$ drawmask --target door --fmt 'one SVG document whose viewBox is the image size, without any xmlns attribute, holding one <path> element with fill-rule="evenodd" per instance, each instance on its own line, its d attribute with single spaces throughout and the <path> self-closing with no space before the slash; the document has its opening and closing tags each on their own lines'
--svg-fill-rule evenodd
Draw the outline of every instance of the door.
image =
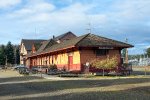
<svg viewBox="0 0 150 100">
<path fill-rule="evenodd" d="M 74 69 L 73 68 L 73 56 L 68 56 L 68 70 Z"/>
</svg>

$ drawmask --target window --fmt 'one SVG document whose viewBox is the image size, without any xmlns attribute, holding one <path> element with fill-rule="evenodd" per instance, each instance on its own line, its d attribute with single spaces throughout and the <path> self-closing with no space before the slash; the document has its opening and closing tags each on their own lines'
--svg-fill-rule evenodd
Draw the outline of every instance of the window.
<svg viewBox="0 0 150 100">
<path fill-rule="evenodd" d="M 108 50 L 106 49 L 99 49 L 97 50 L 96 51 L 96 56 L 104 56 L 108 54 Z"/>
<path fill-rule="evenodd" d="M 52 64 L 54 64 L 53 57 L 52 55 Z"/>
<path fill-rule="evenodd" d="M 42 57 L 41 59 L 41 66 L 42 64 Z"/>
</svg>

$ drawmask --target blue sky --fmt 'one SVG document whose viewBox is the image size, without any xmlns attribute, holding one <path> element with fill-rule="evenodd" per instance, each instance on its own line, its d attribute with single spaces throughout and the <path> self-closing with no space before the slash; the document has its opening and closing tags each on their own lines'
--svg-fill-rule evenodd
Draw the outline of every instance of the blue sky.
<svg viewBox="0 0 150 100">
<path fill-rule="evenodd" d="M 91 23 L 91 27 L 92 33 L 121 41 L 125 41 L 125 38 L 128 38 L 128 42 L 134 45 L 134 48 L 129 49 L 129 54 L 138 54 L 143 53 L 146 48 L 150 47 L 150 17 L 149 19 L 150 13 L 150 0 L 0 0 L 0 40 L 1 40 L 0 44 L 5 44 L 9 41 L 15 44 L 19 44 L 22 38 L 39 39 L 39 38 L 44 39 L 49 39 L 54 35 L 56 36 L 66 32 L 71 31 L 77 35 L 81 35 L 87 33 L 88 23 Z"/>
</svg>

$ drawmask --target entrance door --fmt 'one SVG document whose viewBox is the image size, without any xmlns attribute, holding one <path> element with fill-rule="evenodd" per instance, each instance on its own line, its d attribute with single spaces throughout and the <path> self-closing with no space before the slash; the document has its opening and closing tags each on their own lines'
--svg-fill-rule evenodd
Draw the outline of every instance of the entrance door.
<svg viewBox="0 0 150 100">
<path fill-rule="evenodd" d="M 68 56 L 68 70 L 74 69 L 72 68 L 73 66 L 73 56 Z"/>
</svg>

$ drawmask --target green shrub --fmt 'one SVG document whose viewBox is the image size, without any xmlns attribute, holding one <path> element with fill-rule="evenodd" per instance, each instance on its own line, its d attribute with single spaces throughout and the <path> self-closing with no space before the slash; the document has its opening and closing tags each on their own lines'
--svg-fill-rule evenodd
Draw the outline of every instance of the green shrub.
<svg viewBox="0 0 150 100">
<path fill-rule="evenodd" d="M 99 69 L 103 69 L 103 77 L 104 75 L 104 70 L 111 69 L 112 69 L 116 68 L 118 63 L 117 58 L 118 57 L 113 57 L 111 58 L 107 57 L 107 58 L 102 60 L 100 59 L 94 59 L 91 63 L 92 66 Z"/>
</svg>

